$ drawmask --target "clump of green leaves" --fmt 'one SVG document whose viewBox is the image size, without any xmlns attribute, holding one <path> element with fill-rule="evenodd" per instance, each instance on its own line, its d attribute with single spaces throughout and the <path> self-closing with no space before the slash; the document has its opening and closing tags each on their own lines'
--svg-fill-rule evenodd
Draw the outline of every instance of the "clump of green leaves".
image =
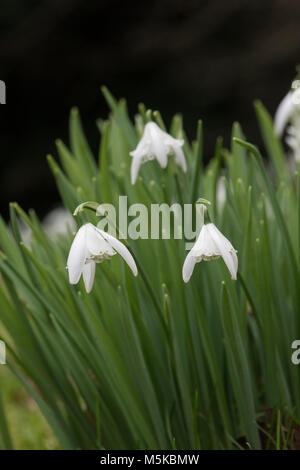
<svg viewBox="0 0 300 470">
<path fill-rule="evenodd" d="M 48 159 L 64 204 L 72 212 L 83 201 L 95 201 L 118 204 L 118 195 L 128 195 L 128 203 L 194 203 L 200 196 L 211 201 L 211 218 L 239 252 L 239 279 L 233 283 L 222 260 L 198 264 L 190 282 L 185 286 L 180 275 L 186 254 L 184 240 L 127 240 L 140 268 L 140 277 L 134 279 L 118 256 L 99 266 L 92 294 L 86 295 L 82 281 L 76 286 L 69 285 L 65 265 L 73 233 L 54 241 L 45 234 L 34 212 L 27 214 L 16 203 L 10 206 L 12 233 L 1 219 L 0 224 L 0 282 L 1 331 L 8 348 L 8 365 L 37 403 L 63 449 L 218 449 L 239 448 L 238 438 L 244 435 L 248 448 L 259 449 L 263 445 L 258 417 L 264 409 L 273 408 L 292 419 L 300 417 L 299 368 L 291 362 L 291 345 L 294 339 L 300 338 L 299 243 L 300 214 L 298 173 L 291 174 L 281 145 L 274 134 L 272 122 L 262 104 L 256 102 L 256 111 L 271 166 L 267 171 L 259 150 L 246 141 L 239 124 L 233 124 L 231 149 L 224 149 L 221 138 L 217 140 L 215 155 L 204 168 L 203 161 L 203 129 L 200 121 L 196 133 L 196 141 L 190 144 L 184 133 L 181 116 L 175 115 L 168 130 L 175 138 L 184 138 L 188 170 L 185 175 L 170 165 L 163 171 L 155 161 L 143 165 L 137 182 L 133 187 L 130 182 L 130 152 L 137 144 L 146 121 L 152 119 L 165 126 L 159 113 L 148 110 L 141 104 L 134 124 L 129 120 L 125 100 L 117 102 L 105 88 L 104 93 L 111 108 L 109 120 L 97 122 L 100 133 L 99 155 L 94 156 L 85 137 L 77 108 L 72 110 L 70 118 L 70 148 L 58 140 L 57 145 L 59 163 L 50 155 Z M 5 448 L 12 446 L 3 404 L 0 408 L 0 447 Z M 33 232 L 30 247 L 22 242 L 17 218 L 21 218 Z M 88 221 L 97 223 L 94 213 L 81 212 L 76 218 L 78 226 Z M 226 192 L 225 205 L 219 205 L 217 189 L 220 180 L 224 183 Z"/>
</svg>

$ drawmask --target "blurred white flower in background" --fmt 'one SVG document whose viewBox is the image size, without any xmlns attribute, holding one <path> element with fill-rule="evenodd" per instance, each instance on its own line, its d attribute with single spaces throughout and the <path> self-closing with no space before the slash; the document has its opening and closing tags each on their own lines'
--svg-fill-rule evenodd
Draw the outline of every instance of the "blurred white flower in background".
<svg viewBox="0 0 300 470">
<path fill-rule="evenodd" d="M 286 136 L 285 141 L 290 148 L 293 152 L 294 157 L 297 162 L 300 162 L 300 114 L 299 116 L 295 115 L 293 119 L 294 123 L 288 126 L 286 131 L 287 135 Z"/>
<path fill-rule="evenodd" d="M 295 159 L 298 163 L 300 160 L 300 80 L 295 80 L 292 84 L 292 90 L 288 92 L 279 105 L 274 116 L 274 127 L 276 134 L 280 137 L 282 137 L 286 128 L 286 136 L 285 141 L 292 151 Z"/>
<path fill-rule="evenodd" d="M 274 118 L 274 126 L 276 134 L 280 137 L 282 136 L 286 126 L 290 120 L 293 114 L 295 106 L 293 99 L 293 92 L 289 91 L 285 97 L 281 101 L 276 111 Z"/>
<path fill-rule="evenodd" d="M 43 227 L 46 233 L 50 238 L 54 239 L 61 235 L 65 235 L 76 230 L 76 224 L 72 215 L 70 212 L 62 207 L 60 207 L 53 210 L 47 214 L 44 218 L 42 222 Z"/>
<path fill-rule="evenodd" d="M 61 235 L 66 235 L 69 233 L 73 233 L 76 229 L 76 224 L 72 215 L 68 210 L 62 207 L 60 207 L 51 211 L 46 215 L 42 221 L 42 226 L 45 232 L 50 238 L 55 240 Z M 18 219 L 18 224 L 23 243 L 28 246 L 31 244 L 32 232 L 30 228 L 26 225 L 22 219 Z"/>
<path fill-rule="evenodd" d="M 168 156 L 174 154 L 176 163 L 185 173 L 187 169 L 185 157 L 182 148 L 184 141 L 181 139 L 176 139 L 164 131 L 154 122 L 150 122 L 145 125 L 142 137 L 135 150 L 129 153 L 133 158 L 131 169 L 131 183 L 135 184 L 141 164 L 150 160 L 156 159 L 162 168 L 166 168 L 168 161 Z"/>
<path fill-rule="evenodd" d="M 67 262 L 70 284 L 77 284 L 82 274 L 87 294 L 91 291 L 94 281 L 96 264 L 109 259 L 117 253 L 121 255 L 132 271 L 135 277 L 138 273 L 136 264 L 131 254 L 124 244 L 112 236 L 90 223 L 88 223 L 79 228 L 71 246 Z"/>
<path fill-rule="evenodd" d="M 224 177 L 221 177 L 218 179 L 216 191 L 217 205 L 218 210 L 220 213 L 222 212 L 226 201 L 227 195 L 225 182 Z"/>
<path fill-rule="evenodd" d="M 182 273 L 184 282 L 188 282 L 193 272 L 195 264 L 203 260 L 206 261 L 214 260 L 222 257 L 230 273 L 233 280 L 237 280 L 238 261 L 237 252 L 229 241 L 218 229 L 212 222 L 208 224 L 204 224 L 197 240 L 195 244 L 186 257 L 183 267 Z"/>
</svg>

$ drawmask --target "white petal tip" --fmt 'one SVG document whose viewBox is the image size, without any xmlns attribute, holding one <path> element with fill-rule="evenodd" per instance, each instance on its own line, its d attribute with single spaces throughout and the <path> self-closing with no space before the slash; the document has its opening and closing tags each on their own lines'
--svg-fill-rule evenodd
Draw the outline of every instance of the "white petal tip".
<svg viewBox="0 0 300 470">
<path fill-rule="evenodd" d="M 70 267 L 68 267 L 68 273 L 69 283 L 72 285 L 76 285 L 79 281 L 81 276 L 81 272 L 76 266 L 75 269 L 73 269 Z"/>
<path fill-rule="evenodd" d="M 184 283 L 188 283 L 192 275 L 193 271 L 192 271 L 188 273 L 185 271 L 187 271 L 185 265 L 183 268 L 182 276 Z"/>
</svg>

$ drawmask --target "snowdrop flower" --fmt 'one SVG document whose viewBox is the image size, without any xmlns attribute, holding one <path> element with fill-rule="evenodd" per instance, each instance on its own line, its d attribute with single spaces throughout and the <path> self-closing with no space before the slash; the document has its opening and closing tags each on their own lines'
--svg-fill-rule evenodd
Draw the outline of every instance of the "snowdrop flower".
<svg viewBox="0 0 300 470">
<path fill-rule="evenodd" d="M 295 80 L 292 84 L 292 90 L 283 99 L 279 105 L 274 118 L 274 126 L 276 134 L 281 137 L 288 123 L 290 123 L 286 130 L 286 136 L 285 141 L 292 151 L 296 161 L 300 161 L 300 80 Z"/>
<path fill-rule="evenodd" d="M 67 265 L 69 276 L 69 282 L 72 284 L 77 284 L 82 274 L 87 294 L 91 291 L 94 281 L 96 263 L 101 263 L 117 253 L 119 253 L 127 263 L 135 276 L 137 275 L 137 268 L 134 260 L 128 249 L 118 240 L 104 231 L 95 227 L 92 223 L 87 223 L 79 229 L 74 239 L 68 256 Z"/>
<path fill-rule="evenodd" d="M 203 225 L 198 238 L 195 244 L 187 256 L 184 263 L 182 273 L 184 282 L 188 282 L 193 272 L 195 264 L 203 260 L 208 261 L 222 257 L 230 273 L 233 280 L 237 279 L 238 260 L 236 252 L 229 240 L 221 233 L 213 223 L 209 223 Z"/>
<path fill-rule="evenodd" d="M 224 177 L 222 177 L 218 179 L 216 193 L 217 203 L 217 207 L 219 212 L 222 212 L 226 201 L 227 195 L 225 181 Z"/>
<path fill-rule="evenodd" d="M 177 165 L 181 167 L 185 173 L 187 169 L 186 162 L 182 147 L 185 141 L 174 138 L 164 131 L 154 122 L 150 122 L 145 125 L 143 135 L 135 150 L 129 153 L 133 158 L 131 169 L 131 183 L 135 184 L 141 164 L 149 160 L 157 159 L 158 162 L 162 168 L 166 168 L 168 161 L 168 156 L 171 154 L 175 154 L 175 161 Z"/>
<path fill-rule="evenodd" d="M 282 100 L 279 105 L 276 111 L 274 118 L 274 125 L 275 131 L 278 136 L 281 137 L 286 126 L 294 117 L 299 116 L 300 108 L 300 80 L 294 80 L 292 83 L 291 90 L 287 94 Z"/>
<path fill-rule="evenodd" d="M 61 235 L 65 235 L 76 230 L 76 225 L 72 216 L 70 212 L 62 207 L 58 207 L 47 214 L 43 220 L 42 224 L 44 230 L 51 239 L 57 239 Z"/>
<path fill-rule="evenodd" d="M 274 118 L 274 126 L 276 134 L 280 137 L 281 137 L 285 128 L 287 124 L 290 120 L 292 116 L 294 111 L 295 105 L 293 98 L 293 92 L 291 91 L 290 90 L 280 103 L 276 111 Z"/>
</svg>

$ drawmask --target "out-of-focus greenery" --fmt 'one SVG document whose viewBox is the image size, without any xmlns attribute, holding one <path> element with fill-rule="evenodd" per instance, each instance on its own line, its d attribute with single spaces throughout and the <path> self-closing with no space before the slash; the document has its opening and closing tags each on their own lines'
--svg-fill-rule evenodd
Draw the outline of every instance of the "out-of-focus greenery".
<svg viewBox="0 0 300 470">
<path fill-rule="evenodd" d="M 59 448 L 57 440 L 48 424 L 40 411 L 35 401 L 25 389 L 18 380 L 5 365 L 0 365 L 0 379 L 2 399 L 5 406 L 5 410 L 9 428 L 14 448 L 28 450 L 43 449 L 50 450 Z"/>
<path fill-rule="evenodd" d="M 118 255 L 97 267 L 94 287 L 90 295 L 85 292 L 82 282 L 75 286 L 69 285 L 65 264 L 73 237 L 71 233 L 55 241 L 46 235 L 33 210 L 28 215 L 16 204 L 10 204 L 11 230 L 0 220 L 0 267 L 2 278 L 0 289 L 1 323 L 5 329 L 2 337 L 7 343 L 7 365 L 37 402 L 63 449 L 218 449 L 239 448 L 242 442 L 251 449 L 263 448 L 261 417 L 266 408 L 277 409 L 276 435 L 270 434 L 268 441 L 275 448 L 293 447 L 291 425 L 286 433 L 281 433 L 282 416 L 288 416 L 293 424 L 300 417 L 299 368 L 291 362 L 291 343 L 300 336 L 300 202 L 299 173 L 291 173 L 281 145 L 274 133 L 272 120 L 261 104 L 256 102 L 256 110 L 270 164 L 268 173 L 259 150 L 247 142 L 239 124 L 234 124 L 230 149 L 224 148 L 221 138 L 217 140 L 215 155 L 204 168 L 202 122 L 198 123 L 195 142 L 189 143 L 184 132 L 181 115 L 174 117 L 168 130 L 174 137 L 183 139 L 188 170 L 183 174 L 171 161 L 165 171 L 154 161 L 143 164 L 136 185 L 130 183 L 130 151 L 136 147 L 146 122 L 153 119 L 164 129 L 165 125 L 160 114 L 140 106 L 134 125 L 129 118 L 125 101 L 117 102 L 105 88 L 104 93 L 112 111 L 108 121 L 98 121 L 101 138 L 98 157 L 94 157 L 83 132 L 78 110 L 72 110 L 70 121 L 70 149 L 60 141 L 56 142 L 60 164 L 51 156 L 49 162 L 65 206 L 72 212 L 81 203 L 88 201 L 118 205 L 119 195 L 128 195 L 128 204 L 193 203 L 200 197 L 211 200 L 210 217 L 238 251 L 239 261 L 238 281 L 233 282 L 222 260 L 198 263 L 189 284 L 182 281 L 182 267 L 186 254 L 185 240 L 169 239 L 127 240 L 138 265 L 139 275 L 136 279 Z M 4 406 L 0 406 L 0 445 L 5 448 L 11 445 L 4 415 L 8 410 L 5 398 Z M 33 231 L 30 247 L 23 243 L 17 216 Z M 76 218 L 77 224 L 100 221 L 93 212 L 81 211 Z M 218 184 L 222 180 L 226 197 L 221 205 L 218 196 Z"/>
</svg>

